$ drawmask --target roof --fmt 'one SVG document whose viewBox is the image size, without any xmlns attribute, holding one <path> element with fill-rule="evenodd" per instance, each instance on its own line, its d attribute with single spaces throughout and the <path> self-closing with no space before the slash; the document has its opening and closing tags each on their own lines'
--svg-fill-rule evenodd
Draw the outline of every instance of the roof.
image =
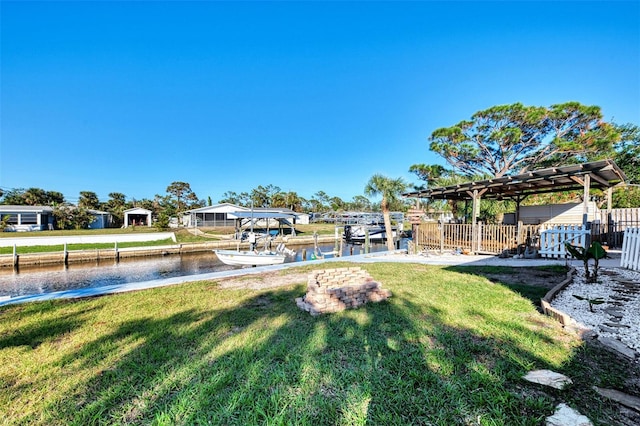
<svg viewBox="0 0 640 426">
<path fill-rule="evenodd" d="M 272 211 L 267 212 L 247 211 L 237 211 L 228 213 L 229 216 L 234 218 L 243 219 L 287 219 L 291 218 L 296 217 L 295 213 L 276 212 Z"/>
<path fill-rule="evenodd" d="M 478 191 L 484 199 L 523 198 L 528 195 L 544 193 L 578 190 L 583 190 L 585 176 L 590 176 L 590 188 L 606 189 L 626 181 L 626 176 L 613 160 L 603 160 L 581 164 L 540 169 L 522 174 L 464 183 L 449 186 L 406 193 L 402 196 L 409 198 L 419 198 L 465 200 L 473 198 L 473 192 Z"/>
<path fill-rule="evenodd" d="M 185 211 L 185 214 L 198 213 L 218 213 L 216 212 L 227 213 L 233 211 L 244 210 L 242 209 L 250 210 L 244 207 L 229 203 L 221 203 L 215 205 L 202 207 Z"/>
<path fill-rule="evenodd" d="M 124 209 L 124 213 L 133 214 L 147 214 L 152 213 L 152 211 L 144 208 L 139 207 L 135 207 L 125 210 Z"/>
<path fill-rule="evenodd" d="M 49 212 L 49 213 L 53 211 L 53 208 L 49 206 L 43 206 L 21 205 L 0 205 L 0 212 L 9 212 L 13 213 L 26 212 L 34 212 L 38 213 Z"/>
</svg>

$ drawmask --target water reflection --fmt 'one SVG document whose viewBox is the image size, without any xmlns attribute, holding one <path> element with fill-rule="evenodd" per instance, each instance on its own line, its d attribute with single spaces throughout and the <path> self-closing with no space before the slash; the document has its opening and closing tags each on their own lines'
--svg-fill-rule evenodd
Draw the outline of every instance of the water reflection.
<svg viewBox="0 0 640 426">
<path fill-rule="evenodd" d="M 227 270 L 239 268 L 223 264 L 212 252 L 131 259 L 123 259 L 118 263 L 105 260 L 93 263 L 70 264 L 66 269 L 63 265 L 31 267 L 21 267 L 17 272 L 8 268 L 0 269 L 0 297 L 12 297 L 83 288 L 87 288 L 143 281 Z M 304 249 L 309 260 L 314 246 L 291 246 L 296 252 L 295 258 L 288 258 L 286 262 L 301 262 Z M 363 253 L 362 246 L 344 245 L 343 256 Z M 387 247 L 379 243 L 371 246 L 371 252 L 384 251 Z M 321 252 L 330 252 L 334 250 L 334 245 L 319 245 Z"/>
</svg>

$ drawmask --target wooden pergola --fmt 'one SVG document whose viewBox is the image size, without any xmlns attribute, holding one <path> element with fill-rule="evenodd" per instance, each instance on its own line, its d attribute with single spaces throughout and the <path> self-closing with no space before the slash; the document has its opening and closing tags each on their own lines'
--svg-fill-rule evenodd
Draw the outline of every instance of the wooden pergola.
<svg viewBox="0 0 640 426">
<path fill-rule="evenodd" d="M 519 212 L 521 203 L 528 195 L 568 191 L 583 190 L 583 225 L 587 224 L 590 189 L 599 189 L 607 192 L 607 210 L 611 210 L 611 194 L 614 187 L 625 184 L 627 179 L 624 173 L 613 160 L 608 159 L 580 164 L 534 170 L 523 174 L 500 177 L 405 193 L 402 197 L 419 199 L 442 200 L 472 201 L 472 224 L 475 229 L 480 199 L 511 200 L 516 203 L 516 224 L 519 220 Z"/>
<path fill-rule="evenodd" d="M 404 198 L 420 198 L 463 201 L 468 200 L 473 201 L 473 216 L 475 220 L 477 204 L 481 198 L 498 200 L 509 199 L 515 201 L 517 206 L 529 195 L 556 192 L 582 190 L 585 209 L 589 198 L 589 192 L 591 188 L 607 190 L 608 209 L 611 209 L 611 192 L 612 188 L 625 182 L 627 178 L 623 171 L 610 159 L 574 165 L 540 169 L 522 174 L 464 183 L 443 187 L 422 190 L 403 194 Z"/>
</svg>

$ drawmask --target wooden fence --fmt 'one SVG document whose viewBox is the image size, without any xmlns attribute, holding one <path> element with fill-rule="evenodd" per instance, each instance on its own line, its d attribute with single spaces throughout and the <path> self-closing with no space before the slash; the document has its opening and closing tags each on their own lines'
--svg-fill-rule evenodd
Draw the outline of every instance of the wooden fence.
<svg viewBox="0 0 640 426">
<path fill-rule="evenodd" d="M 555 256 L 563 256 L 561 252 L 564 248 L 564 244 L 558 244 L 560 237 L 553 240 L 548 239 L 541 245 L 542 232 L 563 226 L 572 229 L 576 229 L 582 224 L 570 224 L 504 225 L 477 224 L 476 229 L 472 229 L 472 224 L 458 224 L 429 222 L 419 224 L 415 230 L 414 241 L 419 249 L 442 251 L 458 250 L 479 253 L 498 254 L 507 250 L 511 252 L 518 252 L 523 249 L 523 245 L 528 245 L 542 250 L 550 244 L 557 248 L 558 253 L 554 253 Z M 609 212 L 603 211 L 598 212 L 594 221 L 589 224 L 587 233 L 589 241 L 597 241 L 612 248 L 622 248 L 625 237 L 625 230 L 629 228 L 640 228 L 640 207 L 631 209 L 614 209 Z M 574 244 L 587 244 L 578 240 Z M 547 234 L 545 238 L 551 238 L 551 234 Z"/>
<path fill-rule="evenodd" d="M 624 243 L 622 248 L 621 267 L 624 267 L 635 270 L 640 270 L 640 228 L 626 228 L 624 238 Z"/>
<path fill-rule="evenodd" d="M 453 250 L 467 251 L 477 253 L 483 253 L 496 254 L 501 253 L 505 250 L 515 250 L 535 235 L 535 226 L 525 225 L 518 227 L 514 225 L 497 225 L 477 224 L 474 231 L 472 224 L 453 224 L 423 223 L 417 226 L 414 240 L 418 248 L 423 249 L 443 252 Z"/>
</svg>

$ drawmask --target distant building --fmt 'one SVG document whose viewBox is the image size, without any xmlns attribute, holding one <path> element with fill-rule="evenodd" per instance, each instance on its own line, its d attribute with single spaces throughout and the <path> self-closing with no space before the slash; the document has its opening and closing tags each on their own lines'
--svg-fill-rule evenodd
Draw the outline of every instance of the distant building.
<svg viewBox="0 0 640 426">
<path fill-rule="evenodd" d="M 519 221 L 526 225 L 531 224 L 545 224 L 552 225 L 575 224 L 583 224 L 584 205 L 582 202 L 576 203 L 553 204 L 529 206 L 520 206 L 519 215 Z M 597 214 L 600 210 L 595 202 L 591 201 L 588 204 L 588 214 L 587 221 L 592 222 L 598 218 Z M 516 225 L 516 213 L 505 213 L 503 221 L 503 224 Z"/>
<path fill-rule="evenodd" d="M 19 232 L 38 231 L 42 230 L 53 229 L 54 223 L 53 208 L 48 206 L 7 205 L 0 205 L 0 217 L 3 219 L 8 216 L 8 225 L 4 230 L 11 232 Z"/>
<path fill-rule="evenodd" d="M 135 226 L 152 226 L 152 211 L 147 209 L 141 208 L 132 208 L 124 211 L 124 227 Z"/>
<path fill-rule="evenodd" d="M 53 208 L 49 206 L 8 205 L 0 205 L 0 217 L 4 218 L 8 216 L 8 225 L 4 230 L 10 232 L 24 232 L 48 230 L 53 230 L 55 225 L 55 219 L 53 215 Z M 112 217 L 111 213 L 90 209 L 87 211 L 96 218 L 88 226 L 89 229 L 102 229 L 111 226 L 112 222 Z"/>
</svg>

